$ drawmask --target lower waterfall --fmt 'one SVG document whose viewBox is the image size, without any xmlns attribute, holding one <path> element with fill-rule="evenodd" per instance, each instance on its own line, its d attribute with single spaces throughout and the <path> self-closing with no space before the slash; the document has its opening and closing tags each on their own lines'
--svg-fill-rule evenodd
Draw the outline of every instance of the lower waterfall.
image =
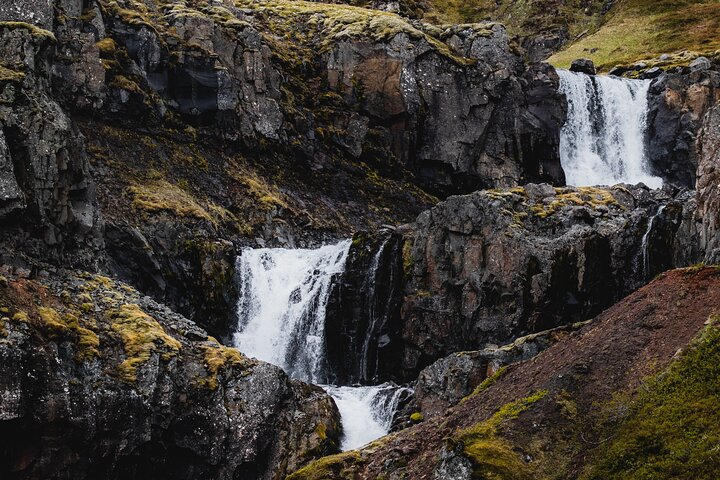
<svg viewBox="0 0 720 480">
<path fill-rule="evenodd" d="M 648 92 L 651 80 L 632 80 L 608 76 L 590 75 L 562 70 L 557 70 L 560 80 L 560 91 L 566 95 L 568 106 L 567 120 L 561 131 L 560 146 L 561 162 L 566 175 L 566 184 L 576 186 L 609 185 L 620 183 L 644 183 L 651 188 L 661 188 L 663 181 L 650 173 L 645 150 L 645 140 L 647 128 Z"/>
<path fill-rule="evenodd" d="M 237 311 L 238 324 L 233 338 L 235 346 L 245 354 L 281 367 L 293 378 L 322 386 L 334 399 L 341 414 L 343 429 L 342 450 L 354 449 L 388 433 L 400 398 L 405 388 L 389 383 L 376 386 L 355 387 L 326 385 L 330 367 L 327 363 L 325 343 L 325 324 L 326 308 L 333 281 L 343 273 L 351 242 L 347 240 L 336 244 L 314 249 L 284 249 L 278 248 L 244 249 L 236 261 L 240 295 Z"/>
</svg>

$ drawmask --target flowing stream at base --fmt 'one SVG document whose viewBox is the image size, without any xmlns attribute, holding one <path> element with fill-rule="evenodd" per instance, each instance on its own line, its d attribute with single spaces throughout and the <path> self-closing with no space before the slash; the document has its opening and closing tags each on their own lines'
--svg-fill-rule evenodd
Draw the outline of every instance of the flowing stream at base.
<svg viewBox="0 0 720 480">
<path fill-rule="evenodd" d="M 325 322 L 326 308 L 333 281 L 343 273 L 351 242 L 347 241 L 314 249 L 245 249 L 237 259 L 240 296 L 237 312 L 238 323 L 234 339 L 235 346 L 245 354 L 279 366 L 293 378 L 320 385 L 334 398 L 341 415 L 343 427 L 342 450 L 354 449 L 388 433 L 400 398 L 405 389 L 390 383 L 374 386 L 356 387 L 327 385 L 329 368 L 325 352 Z"/>
<path fill-rule="evenodd" d="M 561 131 L 560 146 L 561 162 L 566 175 L 566 184 L 575 186 L 610 185 L 621 183 L 644 183 L 651 188 L 660 188 L 663 182 L 661 178 L 652 175 L 646 158 L 645 143 L 647 129 L 648 93 L 651 80 L 632 80 L 608 76 L 582 74 L 559 69 L 560 91 L 566 95 L 568 106 L 567 119 Z"/>
</svg>

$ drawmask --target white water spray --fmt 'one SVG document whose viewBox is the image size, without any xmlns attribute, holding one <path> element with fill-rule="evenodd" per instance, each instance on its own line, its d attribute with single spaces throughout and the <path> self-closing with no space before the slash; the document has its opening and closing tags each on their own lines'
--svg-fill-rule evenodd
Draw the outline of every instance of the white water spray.
<svg viewBox="0 0 720 480">
<path fill-rule="evenodd" d="M 378 386 L 360 387 L 346 387 L 325 386 L 326 390 L 335 400 L 341 415 L 344 432 L 341 447 L 343 451 L 351 450 L 364 445 L 388 433 L 401 396 L 406 389 L 391 383 L 387 383 Z"/>
<path fill-rule="evenodd" d="M 326 308 L 333 280 L 343 272 L 351 242 L 349 240 L 317 249 L 245 249 L 237 261 L 237 270 L 240 283 L 240 298 L 238 302 L 238 326 L 234 338 L 235 346 L 246 354 L 279 366 L 294 378 L 311 383 L 322 384 L 327 382 L 325 335 Z M 379 386 L 349 387 L 323 386 L 334 399 L 341 414 L 344 434 L 342 444 L 343 450 L 353 449 L 388 433 L 401 395 L 406 389 L 387 383 Z"/>
<path fill-rule="evenodd" d="M 326 383 L 324 322 L 326 306 L 333 277 L 343 272 L 351 241 L 344 242 L 312 250 L 302 249 L 245 249 L 237 261 L 237 270 L 241 278 L 240 297 L 238 304 L 239 323 L 234 338 L 235 346 L 246 354 L 282 367 L 294 378 L 313 383 Z"/>
<path fill-rule="evenodd" d="M 566 175 L 567 184 L 576 186 L 611 185 L 618 183 L 644 183 L 651 188 L 660 188 L 663 180 L 650 174 L 645 152 L 645 141 L 647 122 L 649 80 L 632 80 L 607 76 L 594 76 L 557 69 L 560 80 L 560 91 L 566 95 L 568 106 L 567 120 L 561 131 L 560 146 L 561 162 Z"/>
</svg>

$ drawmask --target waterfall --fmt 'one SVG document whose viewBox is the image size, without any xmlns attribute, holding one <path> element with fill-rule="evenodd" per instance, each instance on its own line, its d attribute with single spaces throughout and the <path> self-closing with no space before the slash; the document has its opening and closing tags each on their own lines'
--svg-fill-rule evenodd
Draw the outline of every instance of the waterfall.
<svg viewBox="0 0 720 480">
<path fill-rule="evenodd" d="M 326 375 L 324 338 L 325 310 L 333 277 L 343 272 L 351 241 L 344 242 L 312 250 L 302 249 L 245 249 L 237 261 L 237 271 L 241 280 L 238 307 L 238 327 L 233 339 L 237 348 L 247 354 L 282 367 L 291 377 L 313 383 L 326 383 Z"/>
<path fill-rule="evenodd" d="M 341 448 L 345 451 L 357 448 L 388 433 L 392 424 L 393 418 L 401 397 L 406 389 L 400 388 L 391 382 L 376 386 L 362 387 L 344 387 L 327 386 L 326 389 L 335 400 L 341 415 L 344 432 Z"/>
<path fill-rule="evenodd" d="M 355 448 L 386 434 L 389 430 L 400 397 L 406 389 L 390 383 L 376 386 L 358 387 L 324 385 L 327 381 L 329 372 L 326 353 L 325 326 L 326 308 L 332 284 L 344 270 L 351 242 L 347 240 L 336 244 L 314 249 L 244 249 L 237 260 L 237 274 L 240 296 L 237 307 L 237 328 L 233 338 L 235 346 L 245 354 L 279 366 L 294 378 L 311 383 L 320 384 L 334 399 L 340 412 L 343 425 L 343 450 Z"/>
<path fill-rule="evenodd" d="M 600 185 L 612 185 L 618 183 L 644 183 L 651 188 L 662 187 L 662 179 L 651 175 L 646 158 L 645 141 L 647 128 L 648 92 L 651 80 L 632 80 L 607 76 L 595 76 L 561 70 L 557 70 L 560 80 L 560 91 L 566 95 L 568 106 L 567 120 L 561 131 L 560 145 L 561 161 L 569 185 L 581 186 Z"/>
<path fill-rule="evenodd" d="M 662 205 L 649 221 L 645 234 L 643 236 L 641 244 L 641 249 L 643 265 L 643 276 L 646 281 L 650 275 L 650 270 L 651 268 L 649 246 L 650 236 L 654 227 L 656 219 L 661 216 L 667 205 Z"/>
</svg>

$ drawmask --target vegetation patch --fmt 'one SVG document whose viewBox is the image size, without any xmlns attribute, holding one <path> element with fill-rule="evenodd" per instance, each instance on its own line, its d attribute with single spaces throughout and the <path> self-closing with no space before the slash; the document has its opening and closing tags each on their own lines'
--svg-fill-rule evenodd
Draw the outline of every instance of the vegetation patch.
<svg viewBox="0 0 720 480">
<path fill-rule="evenodd" d="M 288 476 L 286 480 L 320 480 L 337 479 L 354 478 L 354 474 L 361 459 L 359 452 L 355 451 L 350 451 L 339 454 L 324 457 L 311 463 L 305 467 Z"/>
<path fill-rule="evenodd" d="M 458 432 L 448 441 L 451 451 L 460 445 L 464 456 L 473 461 L 473 477 L 485 479 L 494 478 L 512 480 L 523 480 L 532 478 L 530 468 L 513 448 L 511 444 L 501 437 L 498 432 L 503 423 L 518 418 L 521 413 L 527 410 L 536 403 L 547 396 L 548 390 L 541 390 L 529 396 L 507 404 L 500 408 L 492 417 L 469 428 Z"/>
<path fill-rule="evenodd" d="M 682 355 L 670 365 L 666 371 L 648 380 L 640 390 L 635 400 L 628 406 L 629 412 L 608 444 L 602 448 L 593 467 L 588 470 L 582 478 L 589 480 L 611 479 L 624 480 L 655 480 L 674 479 L 715 480 L 720 469 L 720 408 L 720 341 L 719 314 L 710 317 L 711 323 Z"/>
<path fill-rule="evenodd" d="M 52 307 L 43 306 L 38 308 L 38 313 L 41 327 L 54 337 L 71 333 L 75 336 L 75 342 L 77 347 L 75 358 L 79 361 L 98 357 L 100 341 L 98 335 L 92 330 L 81 326 L 78 317 L 72 313 L 66 313 L 62 315 Z"/>
<path fill-rule="evenodd" d="M 13 30 L 20 29 L 25 30 L 30 33 L 33 37 L 38 38 L 44 40 L 55 42 L 57 41 L 55 35 L 49 31 L 28 23 L 20 22 L 7 21 L 5 22 L 0 22 L 0 30 L 5 29 L 9 30 Z"/>
<path fill-rule="evenodd" d="M 583 206 L 595 209 L 601 206 L 619 205 L 617 201 L 610 190 L 593 187 L 579 187 L 575 188 L 556 188 L 556 195 L 550 203 L 540 203 L 536 204 L 531 207 L 532 212 L 538 217 L 542 219 L 552 215 L 564 207 L 569 206 Z"/>
<path fill-rule="evenodd" d="M 6 67 L 0 64 L 0 82 L 6 81 L 13 82 L 19 82 L 24 80 L 25 76 L 24 72 L 14 70 Z"/>
<path fill-rule="evenodd" d="M 236 349 L 221 345 L 215 341 L 215 345 L 205 345 L 202 347 L 203 351 L 203 363 L 210 376 L 202 380 L 201 384 L 206 387 L 212 390 L 216 390 L 219 386 L 218 377 L 220 371 L 233 367 L 247 368 L 255 364 L 245 357 Z"/>
<path fill-rule="evenodd" d="M 181 348 L 181 343 L 166 333 L 162 326 L 154 319 L 144 312 L 137 304 L 126 304 L 119 308 L 108 312 L 112 330 L 120 335 L 123 342 L 126 359 L 118 367 L 119 378 L 128 383 L 134 383 L 137 379 L 137 369 L 150 359 L 152 353 L 159 349 L 161 353 L 161 359 L 167 361 L 178 354 Z"/>
<path fill-rule="evenodd" d="M 620 64 L 626 65 L 655 58 L 662 54 L 686 52 L 680 56 L 685 64 L 700 55 L 716 56 L 720 47 L 720 3 L 714 0 L 627 0 L 616 5 L 607 21 L 595 32 L 579 40 L 563 51 L 552 56 L 549 60 L 555 66 L 567 68 L 574 59 L 584 57 L 591 58 L 602 72 Z M 666 63 L 652 62 L 662 66 L 672 66 L 676 61 Z"/>
<path fill-rule="evenodd" d="M 180 217 L 189 217 L 207 221 L 215 225 L 231 219 L 232 215 L 226 210 L 211 202 L 206 202 L 205 207 L 187 191 L 165 180 L 155 180 L 146 185 L 137 185 L 129 187 L 128 191 L 132 198 L 132 203 L 136 208 L 150 213 L 167 212 Z"/>
</svg>

